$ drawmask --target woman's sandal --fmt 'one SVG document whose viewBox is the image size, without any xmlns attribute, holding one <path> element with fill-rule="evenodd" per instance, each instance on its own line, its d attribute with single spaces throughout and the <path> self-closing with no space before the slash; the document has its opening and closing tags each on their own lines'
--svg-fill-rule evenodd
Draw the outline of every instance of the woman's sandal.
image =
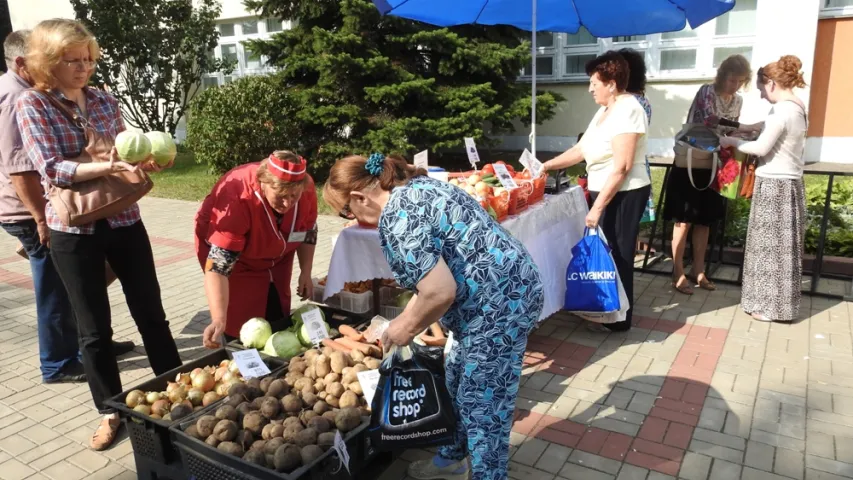
<svg viewBox="0 0 853 480">
<path fill-rule="evenodd" d="M 765 322 L 771 322 L 773 321 L 762 314 L 755 312 L 757 313 L 752 313 L 750 314 L 752 318 L 758 321 Z"/>
<path fill-rule="evenodd" d="M 716 285 L 712 281 L 708 280 L 706 276 L 703 275 L 702 281 L 699 280 L 697 275 L 685 275 L 685 277 L 696 285 L 697 285 L 702 289 L 710 291 L 716 291 Z"/>
<path fill-rule="evenodd" d="M 674 289 L 681 293 L 685 295 L 693 295 L 694 293 L 693 289 L 687 284 L 687 276 L 683 275 L 677 279 L 673 279 L 671 284 Z"/>
</svg>

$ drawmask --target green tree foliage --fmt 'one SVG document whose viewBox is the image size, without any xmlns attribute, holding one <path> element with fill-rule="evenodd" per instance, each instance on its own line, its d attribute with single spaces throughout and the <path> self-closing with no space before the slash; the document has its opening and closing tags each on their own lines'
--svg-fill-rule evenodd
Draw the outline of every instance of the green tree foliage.
<svg viewBox="0 0 853 480">
<path fill-rule="evenodd" d="M 299 107 L 292 112 L 302 129 L 298 140 L 302 153 L 325 165 L 344 154 L 375 151 L 411 153 L 424 149 L 434 151 L 462 145 L 463 137 L 475 137 L 481 143 L 489 143 L 497 135 L 512 131 L 515 123 L 529 124 L 531 102 L 529 84 L 515 83 L 519 73 L 530 61 L 530 49 L 523 32 L 513 28 L 472 26 L 448 29 L 435 27 L 391 16 L 381 17 L 370 0 L 245 0 L 246 6 L 259 12 L 260 16 L 294 20 L 294 27 L 267 40 L 247 42 L 254 51 L 266 56 L 271 64 L 280 68 L 290 96 Z M 552 117 L 560 95 L 540 91 L 537 102 L 537 117 L 541 122 Z"/>
<path fill-rule="evenodd" d="M 126 118 L 132 126 L 148 131 L 153 130 L 165 131 L 173 135 L 177 124 L 186 111 L 188 102 L 198 91 L 203 74 L 232 68 L 208 54 L 217 45 L 218 33 L 214 24 L 221 8 L 218 0 L 103 0 L 71 0 L 77 19 L 83 22 L 96 37 L 103 52 L 93 81 L 96 85 L 105 87 L 119 99 Z"/>
</svg>

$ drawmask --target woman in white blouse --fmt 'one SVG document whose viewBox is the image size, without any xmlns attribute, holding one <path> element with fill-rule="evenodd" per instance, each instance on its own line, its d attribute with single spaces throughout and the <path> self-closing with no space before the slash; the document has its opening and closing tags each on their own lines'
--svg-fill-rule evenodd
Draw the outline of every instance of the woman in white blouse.
<svg viewBox="0 0 853 480">
<path fill-rule="evenodd" d="M 601 105 L 578 144 L 557 157 L 544 163 L 545 171 L 563 169 L 586 160 L 588 176 L 588 186 L 593 203 L 585 223 L 590 228 L 600 226 L 610 245 L 618 272 L 631 306 L 624 321 L 606 325 L 590 324 L 591 329 L 605 331 L 627 331 L 631 326 L 633 299 L 633 270 L 639 224 L 651 190 L 650 179 L 645 166 L 648 120 L 645 111 L 635 96 L 626 91 L 630 72 L 628 62 L 617 52 L 609 51 L 586 64 L 586 71 L 590 78 L 589 90 L 597 104 Z"/>
<path fill-rule="evenodd" d="M 757 321 L 791 321 L 798 318 L 801 294 L 802 258 L 806 220 L 803 175 L 803 156 L 807 126 L 807 116 L 804 103 L 792 90 L 805 87 L 800 60 L 794 56 L 785 56 L 758 70 L 757 81 L 762 97 L 774 106 L 765 122 L 763 131 L 756 141 L 748 142 L 732 137 L 721 138 L 721 146 L 733 146 L 742 152 L 761 157 L 757 168 L 746 242 L 741 307 Z"/>
</svg>

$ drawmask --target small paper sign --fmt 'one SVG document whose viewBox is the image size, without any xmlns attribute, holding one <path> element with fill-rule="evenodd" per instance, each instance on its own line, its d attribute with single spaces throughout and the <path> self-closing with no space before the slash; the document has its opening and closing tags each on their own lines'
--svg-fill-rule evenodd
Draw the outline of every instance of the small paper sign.
<svg viewBox="0 0 853 480">
<path fill-rule="evenodd" d="M 469 162 L 475 170 L 477 168 L 477 164 L 481 161 L 473 138 L 469 137 L 465 137 L 464 141 Z"/>
<path fill-rule="evenodd" d="M 504 188 L 509 189 L 514 189 L 518 187 L 505 165 L 498 163 L 493 164 L 495 174 L 500 182 Z"/>
<path fill-rule="evenodd" d="M 247 350 L 234 351 L 232 357 L 235 362 L 236 363 L 241 374 L 245 378 L 255 378 L 265 376 L 271 373 L 268 367 L 262 360 L 256 348 Z"/>
<path fill-rule="evenodd" d="M 376 391 L 380 377 L 379 369 L 357 372 L 357 377 L 363 391 L 363 395 L 366 401 L 368 406 L 370 406 Z"/>
<path fill-rule="evenodd" d="M 524 166 L 530 171 L 533 178 L 538 178 L 542 171 L 542 163 L 537 159 L 525 148 L 520 158 L 520 163 Z"/>
<path fill-rule="evenodd" d="M 422 168 L 426 170 L 428 167 L 428 152 L 429 151 L 425 150 L 418 153 L 414 155 L 414 166 L 417 168 Z"/>
<path fill-rule="evenodd" d="M 449 355 L 449 354 L 452 349 L 454 340 L 453 336 L 453 332 L 452 331 L 448 333 L 446 344 L 444 350 L 444 354 L 445 356 Z"/>
<path fill-rule="evenodd" d="M 319 307 L 302 313 L 302 319 L 307 329 L 310 341 L 315 345 L 317 345 L 321 343 L 323 339 L 329 338 L 329 333 L 325 322 L 324 322 Z"/>
<path fill-rule="evenodd" d="M 349 464 L 350 462 L 350 457 L 347 448 L 346 444 L 339 430 L 337 429 L 334 442 L 334 448 L 337 452 L 340 459 L 346 469 L 349 474 L 350 472 Z"/>
</svg>

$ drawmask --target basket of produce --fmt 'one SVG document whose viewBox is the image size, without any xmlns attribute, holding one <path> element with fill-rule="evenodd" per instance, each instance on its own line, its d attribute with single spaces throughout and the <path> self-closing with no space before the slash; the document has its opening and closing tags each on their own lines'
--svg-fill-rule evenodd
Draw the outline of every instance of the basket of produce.
<svg viewBox="0 0 853 480">
<path fill-rule="evenodd" d="M 370 414 L 357 373 L 379 368 L 381 351 L 378 347 L 356 340 L 361 337 L 353 327 L 342 326 L 343 333 L 350 335 L 341 339 L 326 340 L 322 348 L 312 349 L 290 360 L 286 368 L 260 382 L 259 389 L 263 394 L 251 400 L 245 391 L 237 391 L 220 404 L 200 411 L 172 427 L 175 443 L 181 454 L 188 476 L 200 479 L 236 480 L 315 479 L 355 478 L 358 471 L 369 463 L 376 454 L 365 434 Z M 342 439 L 349 459 L 349 475 L 334 442 L 339 434 Z"/>
<path fill-rule="evenodd" d="M 516 179 L 516 183 L 518 184 L 518 188 L 510 190 L 510 198 L 508 211 L 509 215 L 516 215 L 527 209 L 529 205 L 528 200 L 533 190 L 533 181 L 521 179 Z"/>
<path fill-rule="evenodd" d="M 314 302 L 321 303 L 334 308 L 360 315 L 367 314 L 372 311 L 373 300 L 372 281 L 350 282 L 345 283 L 344 289 L 328 298 L 323 299 L 325 290 L 326 278 L 321 279 L 314 279 L 313 297 L 312 298 Z"/>
<path fill-rule="evenodd" d="M 532 178 L 533 184 L 533 191 L 530 196 L 528 200 L 528 205 L 533 205 L 544 199 L 545 192 L 547 181 L 547 174 L 543 174 L 536 178 Z"/>
<path fill-rule="evenodd" d="M 163 464 L 168 464 L 180 459 L 170 440 L 169 428 L 173 423 L 205 407 L 220 403 L 236 385 L 249 388 L 260 383 L 259 379 L 244 380 L 227 349 L 219 349 L 194 361 L 145 382 L 106 401 L 106 405 L 117 410 L 126 425 L 135 455 Z M 268 357 L 264 361 L 272 372 L 282 370 L 286 362 Z"/>
</svg>

